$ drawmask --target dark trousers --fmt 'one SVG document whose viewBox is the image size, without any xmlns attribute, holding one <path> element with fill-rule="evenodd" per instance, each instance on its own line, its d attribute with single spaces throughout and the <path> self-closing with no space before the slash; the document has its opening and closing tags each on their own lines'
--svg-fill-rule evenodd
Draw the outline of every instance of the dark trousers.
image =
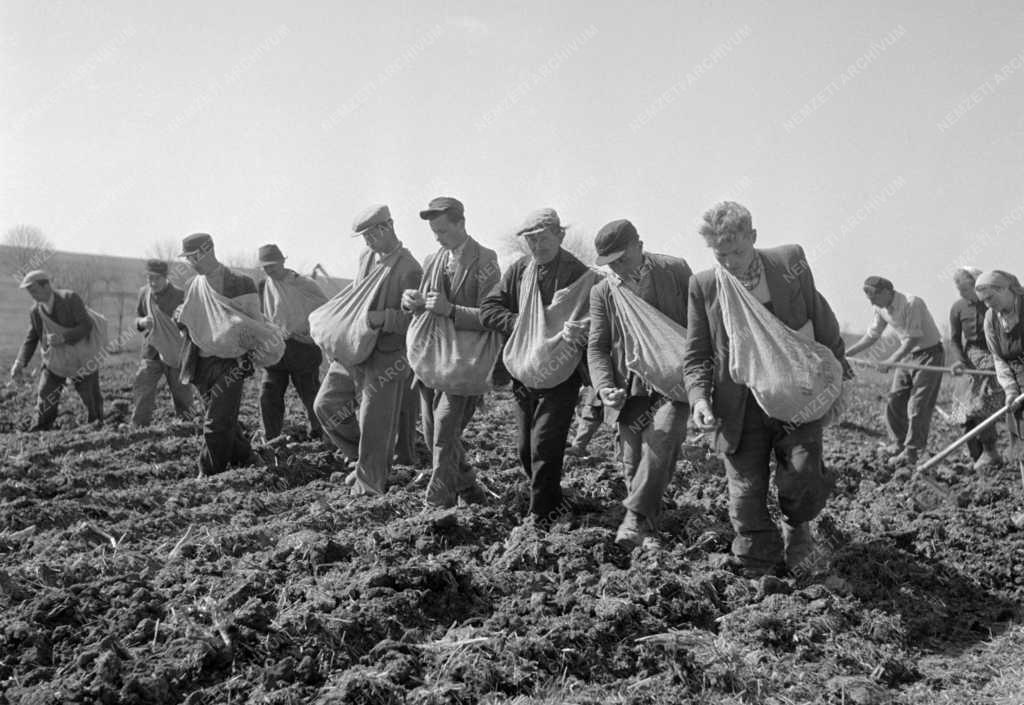
<svg viewBox="0 0 1024 705">
<path fill-rule="evenodd" d="M 557 386 L 549 389 L 530 389 L 514 380 L 512 385 L 517 405 L 518 442 L 520 462 L 531 482 L 530 514 L 542 519 L 550 519 L 558 512 L 562 503 L 561 479 L 565 446 L 570 426 L 572 422 L 581 383 L 578 374 L 574 373 L 569 379 Z"/>
<path fill-rule="evenodd" d="M 34 430 L 49 430 L 57 418 L 60 398 L 67 378 L 55 374 L 44 367 L 40 376 L 38 387 L 37 414 Z M 86 408 L 89 422 L 101 421 L 103 417 L 103 402 L 99 382 L 98 371 L 79 377 L 70 378 L 78 394 Z"/>
<path fill-rule="evenodd" d="M 251 457 L 251 448 L 238 419 L 245 378 L 252 372 L 246 373 L 237 360 L 214 357 L 199 357 L 192 382 L 199 392 L 204 403 L 204 422 L 203 426 L 204 442 L 198 463 L 200 472 L 207 475 L 223 472 L 229 464 L 244 465 Z"/>
<path fill-rule="evenodd" d="M 822 458 L 822 426 L 820 421 L 794 427 L 777 420 L 769 418 L 749 392 L 745 408 L 742 434 L 735 453 L 723 455 L 728 486 L 730 518 L 736 534 L 732 546 L 733 554 L 748 566 L 760 568 L 771 568 L 783 561 L 783 540 L 779 528 L 772 519 L 767 503 L 770 495 L 770 459 L 774 455 L 776 461 L 775 480 L 780 511 L 786 524 L 795 526 L 814 519 L 824 507 L 834 485 L 833 479 L 825 470 Z"/>
<path fill-rule="evenodd" d="M 322 352 L 318 345 L 287 339 L 284 354 L 279 362 L 265 369 L 259 403 L 265 438 L 270 440 L 280 435 L 283 428 L 285 408 L 284 397 L 290 381 L 306 410 L 311 433 L 316 434 L 321 430 L 321 424 L 315 413 L 313 406 L 320 385 L 319 370 L 322 360 Z"/>
</svg>

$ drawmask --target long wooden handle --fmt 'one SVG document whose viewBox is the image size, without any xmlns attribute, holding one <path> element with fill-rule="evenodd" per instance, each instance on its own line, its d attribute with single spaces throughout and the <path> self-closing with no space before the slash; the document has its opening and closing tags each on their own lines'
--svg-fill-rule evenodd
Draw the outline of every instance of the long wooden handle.
<svg viewBox="0 0 1024 705">
<path fill-rule="evenodd" d="M 934 371 L 952 375 L 952 368 L 899 362 L 885 363 L 881 361 L 868 360 L 860 358 L 848 357 L 847 360 L 853 363 L 875 367 L 883 365 L 897 368 L 928 371 Z M 981 376 L 996 376 L 995 370 L 984 370 L 965 368 L 962 373 L 967 374 Z"/>
<path fill-rule="evenodd" d="M 1014 404 L 1024 401 L 1024 394 L 1020 394 L 1011 404 L 1008 404 L 990 416 L 973 428 L 963 436 L 932 457 L 926 462 L 917 467 L 917 472 L 923 471 L 937 464 L 955 450 L 980 434 L 987 428 L 998 421 Z"/>
</svg>

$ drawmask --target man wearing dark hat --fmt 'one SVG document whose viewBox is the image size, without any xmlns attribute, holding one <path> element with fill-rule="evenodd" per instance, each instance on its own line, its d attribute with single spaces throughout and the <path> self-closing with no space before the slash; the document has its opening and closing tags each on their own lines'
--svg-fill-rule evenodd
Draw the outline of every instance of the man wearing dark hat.
<svg viewBox="0 0 1024 705">
<path fill-rule="evenodd" d="M 881 276 L 871 276 L 866 279 L 862 289 L 874 309 L 874 317 L 870 327 L 863 338 L 846 350 L 846 356 L 852 356 L 875 345 L 888 325 L 896 332 L 900 341 L 899 347 L 882 362 L 881 369 L 887 369 L 884 364 L 902 361 L 907 357 L 913 364 L 942 367 L 945 355 L 940 333 L 924 301 L 917 297 L 896 291 L 891 281 Z M 888 449 L 891 454 L 888 462 L 891 466 L 914 465 L 926 449 L 931 420 L 935 407 L 942 378 L 942 372 L 922 370 L 895 369 L 886 406 L 886 421 L 896 443 Z"/>
<path fill-rule="evenodd" d="M 625 287 L 685 329 L 687 322 L 687 293 L 692 272 L 685 259 L 645 252 L 635 226 L 627 219 L 609 222 L 595 236 L 596 264 L 609 266 L 619 282 L 606 278 L 591 290 L 590 308 L 591 324 L 588 346 L 588 364 L 593 385 L 609 413 L 609 422 L 617 423 L 628 495 L 623 502 L 626 514 L 618 529 L 615 542 L 629 550 L 655 535 L 663 494 L 672 478 L 680 446 L 685 436 L 688 403 L 663 397 L 644 378 L 628 369 L 625 354 L 625 339 L 645 333 L 640 330 L 632 330 L 617 309 L 611 287 L 618 285 Z"/>
<path fill-rule="evenodd" d="M 190 333 L 182 363 L 181 380 L 195 385 L 204 402 L 203 447 L 198 460 L 200 477 L 224 472 L 229 464 L 242 466 L 255 461 L 252 449 L 238 418 L 245 379 L 255 373 L 251 359 L 218 357 Z M 183 307 L 198 306 L 199 279 L 203 278 L 212 290 L 227 299 L 239 313 L 262 321 L 256 285 L 252 278 L 232 271 L 217 260 L 212 237 L 205 233 L 195 233 L 184 238 L 180 256 L 186 259 L 197 275 L 186 291 Z M 180 307 L 175 320 L 181 320 Z"/>
<path fill-rule="evenodd" d="M 177 417 L 184 420 L 192 419 L 193 387 L 180 381 L 180 355 L 184 337 L 173 319 L 174 311 L 184 302 L 184 292 L 171 284 L 168 279 L 168 263 L 162 260 L 152 259 L 147 261 L 146 270 L 147 285 L 140 289 L 137 307 L 136 329 L 145 335 L 141 362 L 135 378 L 133 389 L 135 405 L 131 423 L 138 428 L 150 425 L 153 415 L 158 385 L 161 378 L 166 379 Z"/>
<path fill-rule="evenodd" d="M 352 237 L 362 237 L 368 247 L 360 256 L 357 274 L 353 284 L 357 284 L 382 267 L 387 273 L 373 299 L 367 316 L 369 326 L 379 333 L 373 351 L 365 362 L 348 369 L 334 359 L 315 399 L 314 408 L 325 433 L 354 467 L 347 480 L 353 485 L 353 494 L 380 494 L 385 491 L 392 464 L 404 389 L 409 386 L 411 372 L 405 354 L 405 336 L 412 314 L 401 308 L 403 291 L 419 287 L 423 269 L 397 237 L 389 209 L 386 205 L 374 205 L 361 212 L 354 220 Z"/>
<path fill-rule="evenodd" d="M 309 335 L 309 314 L 328 300 L 316 282 L 284 266 L 285 258 L 276 243 L 260 246 L 258 254 L 259 262 L 268 278 L 259 284 L 261 308 L 268 319 L 285 331 L 285 353 L 279 362 L 266 368 L 260 396 L 260 408 L 266 441 L 275 438 L 282 433 L 285 408 L 284 397 L 290 380 L 306 410 L 310 426 L 310 437 L 319 438 L 322 432 L 313 405 L 320 384 L 319 370 L 322 359 L 322 351 Z"/>
<path fill-rule="evenodd" d="M 43 364 L 38 387 L 38 397 L 35 422 L 29 431 L 50 430 L 57 417 L 59 401 L 65 383 L 69 378 L 86 408 L 89 422 L 103 423 L 103 401 L 99 383 L 98 369 L 85 369 L 68 377 L 62 376 L 49 369 L 46 360 L 50 350 L 78 344 L 90 335 L 94 325 L 82 299 L 74 291 L 52 289 L 49 274 L 41 269 L 26 273 L 20 284 L 36 302 L 30 312 L 30 325 L 23 344 L 10 372 L 11 380 L 17 380 L 33 356 L 38 345 L 42 343 Z M 64 332 L 46 332 L 59 327 Z"/>
<path fill-rule="evenodd" d="M 728 485 L 730 518 L 735 532 L 731 550 L 742 572 L 749 577 L 762 576 L 785 568 L 797 572 L 816 551 L 810 524 L 825 506 L 834 484 L 822 458 L 823 420 L 794 425 L 769 417 L 749 387 L 734 381 L 730 371 L 732 345 L 723 314 L 723 297 L 714 268 L 693 274 L 689 287 L 687 341 L 684 359 L 685 380 L 695 426 L 709 436 L 724 462 Z M 752 295 L 751 305 L 761 305 L 794 332 L 802 331 L 830 350 L 848 376 L 853 376 L 844 355 L 844 345 L 835 315 L 816 285 L 802 249 L 798 244 L 756 249 L 757 232 L 748 209 L 735 201 L 723 201 L 704 212 L 700 232 L 719 265 Z M 776 459 L 774 477 L 781 520 L 777 525 L 768 506 L 773 475 L 770 460 Z"/>
<path fill-rule="evenodd" d="M 441 247 L 424 262 L 428 288 L 425 295 L 421 290 L 406 290 L 402 300 L 403 307 L 416 313 L 425 311 L 430 315 L 452 318 L 456 330 L 486 331 L 479 318 L 481 300 L 499 281 L 500 272 L 495 251 L 482 246 L 466 232 L 464 205 L 454 197 L 437 197 L 419 215 L 427 221 Z M 466 502 L 479 502 L 484 498 L 473 471 L 466 462 L 461 436 L 480 402 L 480 396 L 464 396 L 430 388 L 418 381 L 425 439 L 432 450 L 432 475 L 426 491 L 426 504 L 450 508 L 460 499 Z"/>
<path fill-rule="evenodd" d="M 561 483 L 565 448 L 580 388 L 587 378 L 585 356 L 575 371 L 564 381 L 550 388 L 530 388 L 514 378 L 512 384 L 517 406 L 518 448 L 520 461 L 531 485 L 529 513 L 540 526 L 546 526 L 574 508 L 571 502 L 564 501 Z M 566 232 L 555 209 L 546 208 L 530 213 L 515 233 L 524 238 L 530 253 L 516 261 L 502 276 L 497 286 L 483 300 L 480 307 L 480 320 L 483 325 L 507 336 L 512 334 L 519 315 L 520 292 L 525 272 L 532 261 L 536 266 L 536 282 L 543 306 L 550 305 L 556 291 L 568 287 L 590 271 L 586 265 L 561 246 Z M 573 345 L 585 346 L 588 332 L 584 327 L 567 326 L 563 333 L 565 340 Z"/>
</svg>

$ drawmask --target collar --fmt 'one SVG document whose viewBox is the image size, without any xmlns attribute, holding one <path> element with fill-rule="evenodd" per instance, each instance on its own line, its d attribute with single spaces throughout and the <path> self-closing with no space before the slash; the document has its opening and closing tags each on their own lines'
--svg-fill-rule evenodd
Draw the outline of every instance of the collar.
<svg viewBox="0 0 1024 705">
<path fill-rule="evenodd" d="M 893 298 L 889 305 L 883 308 L 890 314 L 894 316 L 903 311 L 908 306 L 908 299 L 904 294 L 898 291 L 893 291 Z"/>
<path fill-rule="evenodd" d="M 554 258 L 548 262 L 544 264 L 538 264 L 537 267 L 538 271 L 546 272 L 557 267 L 560 261 L 563 249 L 559 248 Z"/>
<path fill-rule="evenodd" d="M 471 239 L 467 236 L 460 245 L 453 249 L 448 250 L 451 261 L 458 261 L 462 256 L 470 240 Z"/>
</svg>

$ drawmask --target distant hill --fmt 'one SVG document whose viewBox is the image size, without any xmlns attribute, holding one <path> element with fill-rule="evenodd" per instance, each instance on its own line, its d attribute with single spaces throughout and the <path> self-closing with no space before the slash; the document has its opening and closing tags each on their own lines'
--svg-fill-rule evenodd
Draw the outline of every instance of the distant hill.
<svg viewBox="0 0 1024 705">
<path fill-rule="evenodd" d="M 7 369 L 21 343 L 28 324 L 28 310 L 33 302 L 18 286 L 27 262 L 29 269 L 45 269 L 51 273 L 55 287 L 72 289 L 86 300 L 87 304 L 107 317 L 110 339 L 123 341 L 125 348 L 138 344 L 131 322 L 139 290 L 145 283 L 145 258 L 138 258 L 57 251 L 39 253 L 37 257 L 26 260 L 24 253 L 8 246 L 0 245 L 0 331 L 0 376 Z M 195 274 L 183 260 L 170 261 L 169 279 L 177 286 L 184 286 Z M 321 266 L 315 279 L 329 297 L 348 284 L 349 280 L 327 276 Z M 266 277 L 260 269 L 232 267 L 251 276 L 258 281 Z"/>
</svg>

